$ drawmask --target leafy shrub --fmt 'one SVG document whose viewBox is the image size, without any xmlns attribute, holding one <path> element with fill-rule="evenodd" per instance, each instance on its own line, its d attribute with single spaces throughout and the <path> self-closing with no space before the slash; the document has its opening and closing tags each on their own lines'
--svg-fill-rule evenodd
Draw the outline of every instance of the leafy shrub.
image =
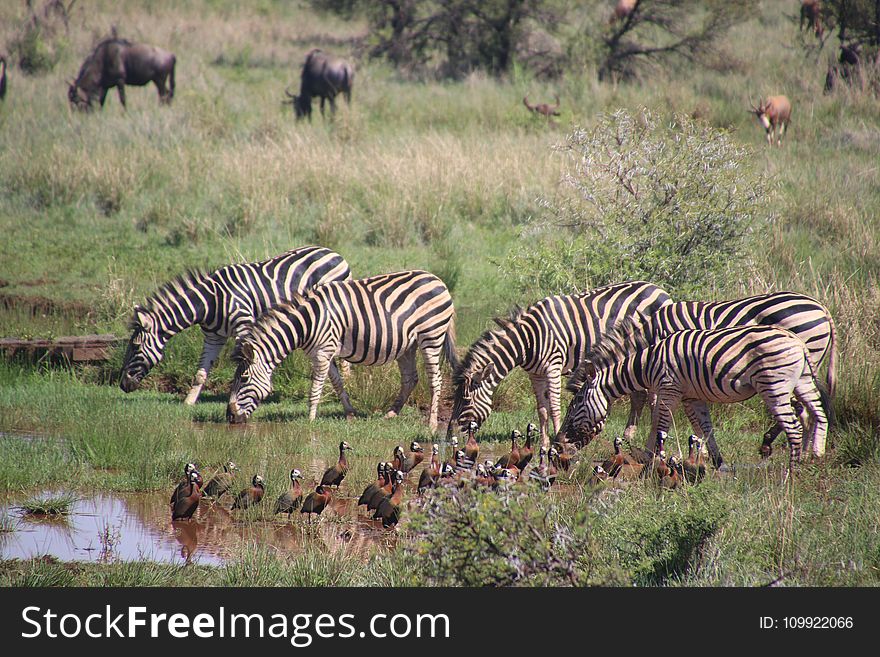
<svg viewBox="0 0 880 657">
<path fill-rule="evenodd" d="M 563 519 L 558 516 L 547 495 L 518 488 L 493 492 L 483 489 L 438 489 L 431 495 L 420 513 L 415 515 L 409 528 L 413 539 L 405 558 L 413 562 L 413 567 L 408 569 L 416 580 L 412 584 L 451 586 L 567 586 L 606 582 L 610 575 L 594 572 L 598 549 L 597 544 L 590 538 L 587 514 L 579 512 Z"/>
<path fill-rule="evenodd" d="M 557 200 L 542 200 L 546 213 L 526 226 L 521 244 L 511 253 L 505 266 L 507 274 L 527 293 L 567 292 L 630 279 L 648 279 L 675 293 L 687 295 L 706 287 L 722 288 L 742 278 L 753 265 L 750 251 L 764 220 L 770 188 L 766 178 L 749 167 L 750 151 L 734 142 L 728 133 L 681 115 L 666 123 L 655 112 L 645 109 L 634 115 L 624 110 L 602 116 L 593 130 L 575 129 L 559 148 L 569 160 Z"/>
</svg>

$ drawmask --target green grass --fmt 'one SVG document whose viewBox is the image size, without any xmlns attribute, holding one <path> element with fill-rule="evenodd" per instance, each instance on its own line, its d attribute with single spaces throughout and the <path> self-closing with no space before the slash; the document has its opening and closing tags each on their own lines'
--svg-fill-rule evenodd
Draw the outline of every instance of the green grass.
<svg viewBox="0 0 880 657">
<path fill-rule="evenodd" d="M 349 56 L 346 39 L 364 34 L 366 25 L 314 14 L 299 3 L 163 2 L 76 5 L 67 42 L 53 71 L 28 77 L 11 67 L 8 97 L 0 108 L 0 246 L 0 335 L 27 337 L 103 332 L 123 334 L 132 305 L 187 267 L 260 259 L 306 243 L 320 243 L 343 253 L 357 277 L 412 267 L 435 271 L 453 288 L 460 351 L 514 303 L 528 304 L 498 267 L 513 248 L 530 238 L 520 230 L 556 192 L 563 161 L 552 148 L 572 125 L 593 126 L 598 112 L 646 106 L 664 113 L 695 111 L 755 149 L 757 162 L 779 186 L 771 200 L 772 224 L 755 256 L 756 276 L 725 288 L 707 279 L 705 298 L 724 298 L 786 288 L 814 295 L 831 308 L 840 344 L 837 417 L 828 456 L 782 485 L 780 449 L 767 468 L 744 467 L 734 477 L 663 495 L 641 481 L 622 490 L 590 491 L 583 472 L 574 476 L 570 495 L 552 498 L 560 523 L 589 508 L 603 582 L 645 585 L 759 585 L 775 580 L 798 585 L 874 585 L 880 568 L 877 520 L 880 364 L 880 224 L 880 123 L 875 98 L 854 91 L 823 96 L 824 69 L 794 47 L 798 30 L 783 14 L 796 14 L 797 2 L 763 2 L 763 15 L 735 28 L 725 44 L 743 60 L 729 71 L 670 71 L 633 85 L 599 84 L 590 68 L 569 71 L 558 81 L 536 81 L 519 72 L 499 81 L 476 73 L 461 83 L 406 80 L 383 64 L 359 60 L 351 108 L 343 104 L 334 122 L 297 123 L 280 103 L 306 52 L 317 45 Z M 355 368 L 348 389 L 364 417 L 349 423 L 329 390 L 315 423 L 306 422 L 307 361 L 297 353 L 275 374 L 276 391 L 245 428 L 228 428 L 223 414 L 232 368 L 225 352 L 196 408 L 182 406 L 202 344 L 197 330 L 172 339 L 164 359 L 136 394 L 124 395 L 115 384 L 122 353 L 103 366 L 53 367 L 43 363 L 0 363 L 0 491 L 40 495 L 45 490 L 171 491 L 187 461 L 195 461 L 209 474 L 230 458 L 241 467 L 241 481 L 258 472 L 266 478 L 270 500 L 286 489 L 291 466 L 313 477 L 344 439 L 356 448 L 343 493 L 356 497 L 397 443 L 432 442 L 421 413 L 430 396 L 423 378 L 400 418 L 387 422 L 381 416 L 399 386 L 397 368 Z M 396 549 L 371 557 L 306 553 L 289 562 L 254 545 L 224 569 L 153 564 L 60 564 L 45 560 L 0 563 L 0 583 L 14 585 L 403 584 L 408 540 L 405 522 Z M 112 93 L 104 110 L 87 116 L 68 111 L 65 82 L 112 23 L 126 36 L 172 49 L 179 59 L 174 105 L 160 109 L 153 89 L 129 88 L 127 113 Z M 755 402 L 711 408 L 727 461 L 753 467 L 767 419 L 762 405 Z M 527 377 L 518 372 L 502 385 L 481 437 L 500 452 L 509 430 L 536 419 Z M 793 102 L 793 120 L 784 149 L 763 148 L 764 132 L 746 111 L 749 95 L 786 93 Z M 563 112 L 556 129 L 534 120 L 520 104 L 526 92 L 533 101 L 560 94 Z M 626 408 L 615 408 L 604 438 L 585 450 L 584 462 L 610 452 L 610 438 L 622 429 Z M 23 2 L 0 5 L 0 42 L 7 44 L 23 18 Z M 686 440 L 690 428 L 679 414 L 671 449 Z M 248 523 L 269 520 L 266 505 L 247 516 Z M 761 58 L 747 58 L 751 43 L 763 43 Z"/>
<path fill-rule="evenodd" d="M 22 502 L 18 507 L 21 512 L 26 515 L 39 516 L 63 516 L 69 514 L 72 506 L 76 501 L 76 496 L 71 494 L 59 494 L 61 495 L 43 496 L 38 496 L 30 498 Z"/>
</svg>

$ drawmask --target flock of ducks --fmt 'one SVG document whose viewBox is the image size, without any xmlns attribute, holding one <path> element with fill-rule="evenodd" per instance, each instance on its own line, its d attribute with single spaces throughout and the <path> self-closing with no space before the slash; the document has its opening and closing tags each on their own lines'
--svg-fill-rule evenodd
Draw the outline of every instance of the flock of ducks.
<svg viewBox="0 0 880 657">
<path fill-rule="evenodd" d="M 470 423 L 465 444 L 459 448 L 458 437 L 451 437 L 452 453 L 447 462 L 440 462 L 438 443 L 432 446 L 430 461 L 421 471 L 417 486 L 418 496 L 435 487 L 484 487 L 493 489 L 529 481 L 547 492 L 556 480 L 559 471 L 568 471 L 577 461 L 577 445 L 554 443 L 549 450 L 541 446 L 538 451 L 538 464 L 532 464 L 537 429 L 534 424 L 527 424 L 525 442 L 520 444 L 522 433 L 512 430 L 510 451 L 496 460 L 479 461 L 480 446 L 475 437 L 477 424 Z M 707 474 L 702 454 L 702 440 L 692 435 L 689 439 L 689 455 L 684 461 L 673 455 L 667 458 L 664 448 L 665 434 L 658 435 L 657 453 L 635 447 L 627 454 L 622 451 L 622 437 L 614 438 L 614 454 L 593 470 L 591 483 L 609 480 L 627 480 L 651 476 L 664 488 L 675 489 L 680 482 L 699 483 Z M 394 527 L 400 519 L 403 507 L 404 484 L 409 474 L 425 460 L 425 450 L 417 441 L 411 441 L 409 454 L 399 445 L 392 451 L 392 460 L 377 463 L 375 481 L 367 486 L 358 499 L 357 508 L 364 507 L 373 520 L 380 520 L 385 528 Z M 331 488 L 339 489 L 349 470 L 346 453 L 353 448 L 345 440 L 339 444 L 338 461 L 326 470 L 315 490 L 304 496 L 302 471 L 295 468 L 290 471 L 290 487 L 275 501 L 274 514 L 286 513 L 289 521 L 295 511 L 305 514 L 310 522 L 313 515 L 320 515 L 331 502 Z M 186 463 L 183 480 L 175 488 L 170 501 L 172 520 L 191 519 L 203 496 L 217 500 L 233 488 L 236 465 L 230 460 L 205 486 L 195 463 Z M 253 475 L 251 485 L 237 493 L 231 506 L 231 510 L 246 509 L 260 504 L 266 492 L 263 476 Z"/>
</svg>

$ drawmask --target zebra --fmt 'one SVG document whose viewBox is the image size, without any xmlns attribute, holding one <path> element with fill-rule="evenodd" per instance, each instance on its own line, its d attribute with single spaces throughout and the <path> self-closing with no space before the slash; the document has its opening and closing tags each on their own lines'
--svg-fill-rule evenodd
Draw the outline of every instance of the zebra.
<svg viewBox="0 0 880 657">
<path fill-rule="evenodd" d="M 795 396 L 810 417 L 813 452 L 818 457 L 824 456 L 828 424 L 823 396 L 818 387 L 808 348 L 798 336 L 788 330 L 773 326 L 755 325 L 709 330 L 682 330 L 660 337 L 657 319 L 636 315 L 607 332 L 584 359 L 569 381 L 569 389 L 575 392 L 564 421 L 562 432 L 566 437 L 573 434 L 588 441 L 601 431 L 608 416 L 610 401 L 641 389 L 657 395 L 652 414 L 651 435 L 655 440 L 669 431 L 674 410 L 681 404 L 696 433 L 707 440 L 710 457 L 716 468 L 721 468 L 723 461 L 716 442 L 706 402 L 734 403 L 760 394 L 772 416 L 788 437 L 790 448 L 790 468 L 800 459 L 802 431 L 807 424 L 805 417 L 800 420 L 792 408 L 791 397 Z"/>
<path fill-rule="evenodd" d="M 807 346 L 811 367 L 817 374 L 823 361 L 828 355 L 828 364 L 823 392 L 829 399 L 833 397 L 836 385 L 836 343 L 834 322 L 828 309 L 818 301 L 806 295 L 790 291 L 783 291 L 718 302 L 676 302 L 663 306 L 653 316 L 660 337 L 685 329 L 716 329 L 750 325 L 775 326 L 789 331 L 797 336 Z M 768 458 L 772 452 L 772 443 L 783 429 L 779 424 L 775 424 L 765 434 L 759 453 Z M 653 433 L 649 438 L 647 449 L 653 449 Z"/>
<path fill-rule="evenodd" d="M 621 320 L 637 312 L 652 314 L 672 300 L 662 288 L 647 282 L 635 281 L 602 287 L 573 295 L 549 296 L 524 309 L 517 308 L 506 318 L 495 318 L 497 327 L 486 331 L 470 348 L 453 375 L 454 393 L 452 417 L 449 426 L 450 434 L 455 422 L 465 428 L 471 421 L 481 425 L 491 413 L 493 392 L 504 378 L 516 367 L 522 367 L 528 375 L 536 398 L 542 444 L 549 449 L 548 424 L 551 419 L 557 433 L 561 425 L 560 399 L 563 375 L 572 372 L 578 365 L 582 357 L 603 334 Z M 632 397 L 629 436 L 634 432 L 636 420 L 647 397 L 643 393 L 636 391 Z"/>
<path fill-rule="evenodd" d="M 294 295 L 330 281 L 349 280 L 351 276 L 349 265 L 339 254 L 323 247 L 309 246 L 295 249 L 261 262 L 227 265 L 211 273 L 191 270 L 165 284 L 142 305 L 136 305 L 129 328 L 132 332 L 124 358 L 121 374 L 120 387 L 126 393 L 136 390 L 152 368 L 161 361 L 167 341 L 178 333 L 196 324 L 201 326 L 204 336 L 204 344 L 194 382 L 185 399 L 187 405 L 195 404 L 211 370 L 229 337 L 241 335 L 263 311 Z"/>
<path fill-rule="evenodd" d="M 385 417 L 396 417 L 417 384 L 416 353 L 421 349 L 432 390 L 429 426 L 436 431 L 441 388 L 440 358 L 442 353 L 454 369 L 457 364 L 454 329 L 454 306 L 447 287 L 438 277 L 426 271 L 414 270 L 380 275 L 358 280 L 330 282 L 296 297 L 288 303 L 278 305 L 259 317 L 238 342 L 233 355 L 238 364 L 229 399 L 227 418 L 230 423 L 244 422 L 271 390 L 273 370 L 295 349 L 303 349 L 311 360 L 313 369 L 308 418 L 314 421 L 331 360 L 335 355 L 353 364 L 380 365 L 396 360 L 402 377 L 400 391 Z M 329 368 L 331 381 L 349 418 L 355 414 L 338 372 Z"/>
</svg>

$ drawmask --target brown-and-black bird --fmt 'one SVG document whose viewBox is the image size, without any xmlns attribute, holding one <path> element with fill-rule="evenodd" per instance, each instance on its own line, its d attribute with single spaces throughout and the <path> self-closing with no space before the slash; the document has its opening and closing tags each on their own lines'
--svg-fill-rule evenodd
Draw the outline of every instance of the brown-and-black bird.
<svg viewBox="0 0 880 657">
<path fill-rule="evenodd" d="M 339 443 L 339 455 L 338 462 L 333 466 L 327 469 L 322 476 L 321 483 L 322 486 L 332 486 L 339 487 L 348 472 L 349 466 L 345 455 L 345 451 L 353 449 L 344 441 Z"/>
<path fill-rule="evenodd" d="M 400 469 L 404 474 L 407 474 L 420 464 L 424 459 L 424 448 L 416 441 L 412 441 L 410 445 L 410 455 L 405 458 Z"/>
<path fill-rule="evenodd" d="M 173 506 L 176 500 L 183 495 L 188 495 L 191 482 L 190 479 L 190 474 L 197 471 L 197 466 L 193 463 L 186 463 L 184 469 L 184 478 L 180 481 L 172 495 L 171 505 Z"/>
<path fill-rule="evenodd" d="M 439 444 L 433 444 L 432 451 L 431 460 L 427 467 L 422 470 L 418 484 L 417 492 L 420 496 L 427 489 L 433 488 L 437 485 L 437 481 L 440 475 L 441 464 L 439 458 Z"/>
<path fill-rule="evenodd" d="M 386 496 L 390 495 L 395 477 L 395 473 L 399 471 L 394 469 L 392 463 L 386 463 L 386 468 L 384 474 L 385 482 L 373 495 L 367 503 L 367 507 L 368 511 L 373 511 L 377 510 L 383 500 Z"/>
<path fill-rule="evenodd" d="M 392 464 L 393 469 L 397 470 L 401 469 L 405 460 L 405 456 L 403 448 L 401 445 L 396 445 L 393 451 L 391 464 Z"/>
<path fill-rule="evenodd" d="M 668 458 L 667 464 L 666 473 L 660 477 L 660 486 L 667 489 L 675 489 L 679 484 L 681 480 L 681 464 L 677 456 L 673 455 Z"/>
<path fill-rule="evenodd" d="M 223 472 L 218 473 L 208 481 L 204 491 L 205 496 L 217 499 L 230 490 L 234 482 L 234 478 L 237 467 L 234 462 L 229 461 L 223 465 Z"/>
<path fill-rule="evenodd" d="M 375 492 L 381 488 L 386 483 L 386 479 L 384 475 L 386 464 L 385 462 L 379 462 L 377 465 L 377 480 L 366 487 L 358 500 L 357 506 L 366 505 Z"/>
<path fill-rule="evenodd" d="M 568 472 L 574 460 L 564 445 L 555 442 L 551 447 L 549 454 L 549 461 L 551 465 L 563 471 Z"/>
<path fill-rule="evenodd" d="M 532 423 L 527 424 L 526 440 L 525 445 L 519 448 L 519 458 L 516 464 L 520 471 L 523 471 L 532 459 L 534 453 L 533 440 L 534 436 L 537 431 L 537 427 Z"/>
<path fill-rule="evenodd" d="M 537 467 L 533 467 L 529 473 L 529 480 L 536 482 L 541 486 L 542 490 L 546 491 L 550 489 L 556 478 L 557 474 L 555 468 L 551 469 L 548 460 L 548 453 L 545 447 L 541 446 L 539 450 L 539 462 Z"/>
<path fill-rule="evenodd" d="M 449 465 L 454 468 L 456 464 L 456 455 L 459 450 L 459 441 L 457 436 L 452 436 L 450 440 L 450 452 L 446 462 Z"/>
<path fill-rule="evenodd" d="M 260 503 L 265 493 L 265 487 L 263 478 L 259 475 L 254 475 L 252 479 L 252 486 L 241 490 L 236 497 L 231 507 L 232 510 L 239 509 L 246 509 Z"/>
<path fill-rule="evenodd" d="M 179 493 L 177 489 L 173 492 L 170 503 L 172 515 L 172 520 L 179 520 L 190 519 L 198 507 L 202 495 L 201 488 L 202 480 L 200 475 L 197 470 L 192 470 L 188 476 L 188 483 L 184 490 Z"/>
<path fill-rule="evenodd" d="M 310 522 L 312 514 L 320 515 L 329 503 L 331 499 L 330 491 L 322 485 L 318 485 L 315 490 L 306 497 L 300 509 L 300 513 L 306 513 Z"/>
<path fill-rule="evenodd" d="M 520 452 L 517 441 L 522 435 L 519 431 L 514 429 L 511 433 L 511 451 L 498 459 L 495 465 L 503 469 L 507 469 L 511 465 L 515 465 L 519 462 Z"/>
<path fill-rule="evenodd" d="M 400 471 L 396 471 L 391 495 L 385 497 L 374 514 L 373 519 L 381 519 L 383 527 L 387 528 L 396 525 L 399 520 L 401 512 L 401 506 L 404 488 L 403 486 L 404 474 Z"/>
<path fill-rule="evenodd" d="M 624 465 L 636 465 L 635 459 L 623 452 L 621 448 L 623 440 L 619 435 L 613 439 L 614 451 L 614 455 L 602 463 L 602 467 L 609 477 L 616 478 L 621 472 Z"/>
<path fill-rule="evenodd" d="M 467 458 L 475 463 L 478 461 L 480 447 L 475 438 L 475 434 L 478 426 L 475 421 L 470 421 L 468 426 L 467 433 L 468 437 L 464 449 L 465 454 Z"/>
<path fill-rule="evenodd" d="M 703 462 L 702 447 L 702 440 L 695 435 L 689 436 L 689 453 L 682 465 L 682 474 L 684 479 L 690 483 L 694 484 L 698 483 L 705 477 L 706 471 L 706 467 Z"/>
<path fill-rule="evenodd" d="M 300 481 L 302 474 L 300 470 L 293 468 L 289 475 L 291 483 L 290 488 L 277 499 L 273 512 L 274 514 L 283 513 L 288 513 L 288 521 L 292 513 L 300 507 L 303 499 L 303 493 Z"/>
</svg>

